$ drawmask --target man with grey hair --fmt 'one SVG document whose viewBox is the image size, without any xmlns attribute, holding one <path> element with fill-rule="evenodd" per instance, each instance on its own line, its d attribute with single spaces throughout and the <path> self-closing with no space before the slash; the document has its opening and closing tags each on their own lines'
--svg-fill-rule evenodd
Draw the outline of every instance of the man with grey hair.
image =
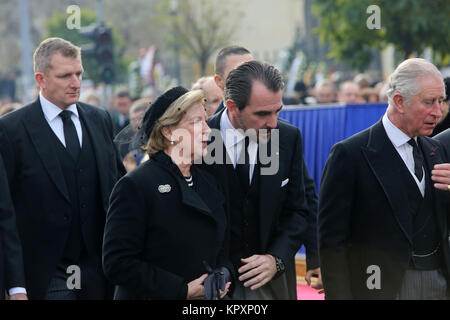
<svg viewBox="0 0 450 320">
<path fill-rule="evenodd" d="M 435 172 L 444 162 L 448 162 L 448 156 L 440 143 L 427 137 L 433 130 L 441 116 L 440 104 L 446 96 L 442 76 L 434 65 L 422 59 L 409 59 L 401 63 L 390 77 L 388 93 L 389 103 L 386 113 L 379 122 L 367 129 L 337 144 L 332 148 L 321 179 L 319 206 L 319 251 L 326 299 L 446 299 L 448 295 L 448 280 L 450 261 L 450 252 L 448 240 L 448 194 L 437 189 L 438 179 Z"/>
<path fill-rule="evenodd" d="M 334 84 L 329 80 L 325 79 L 320 81 L 315 85 L 315 95 L 317 102 L 321 104 L 332 103 L 336 102 L 336 96 Z"/>
<path fill-rule="evenodd" d="M 199 90 L 197 89 L 203 90 L 205 95 L 206 101 L 205 109 L 207 113 L 207 118 L 214 114 L 217 109 L 221 103 L 223 98 L 223 93 L 216 83 L 213 76 L 203 77 L 197 80 L 195 84 L 192 86 L 191 90 Z"/>
<path fill-rule="evenodd" d="M 360 88 L 358 84 L 356 82 L 352 81 L 346 81 L 342 83 L 341 83 L 339 87 L 339 90 L 337 94 L 337 98 L 338 102 L 342 103 L 351 104 L 360 103 L 364 102 L 364 101 L 361 96 L 360 92 Z"/>
<path fill-rule="evenodd" d="M 41 90 L 36 101 L 0 119 L 0 153 L 3 157 L 9 185 L 10 193 L 16 215 L 18 232 L 22 243 L 26 288 L 20 288 L 30 299 L 69 300 L 105 299 L 111 291 L 102 270 L 102 247 L 103 231 L 110 193 L 116 181 L 125 171 L 113 142 L 111 118 L 104 110 L 79 102 L 80 90 L 83 71 L 80 48 L 61 38 L 48 38 L 40 44 L 34 54 L 35 79 Z"/>
</svg>

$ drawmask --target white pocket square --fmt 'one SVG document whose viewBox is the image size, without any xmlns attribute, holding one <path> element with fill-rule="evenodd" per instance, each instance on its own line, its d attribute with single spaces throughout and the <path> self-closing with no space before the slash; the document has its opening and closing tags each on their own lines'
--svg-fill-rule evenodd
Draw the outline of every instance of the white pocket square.
<svg viewBox="0 0 450 320">
<path fill-rule="evenodd" d="M 287 183 L 288 185 L 289 179 L 290 178 L 288 178 L 284 180 L 283 180 L 281 184 L 281 187 L 284 187 Z"/>
</svg>

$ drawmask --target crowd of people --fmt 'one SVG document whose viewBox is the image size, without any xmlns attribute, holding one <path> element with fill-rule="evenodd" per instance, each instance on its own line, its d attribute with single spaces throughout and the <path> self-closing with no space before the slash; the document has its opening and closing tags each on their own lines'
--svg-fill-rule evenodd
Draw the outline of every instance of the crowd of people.
<svg viewBox="0 0 450 320">
<path fill-rule="evenodd" d="M 33 56 L 36 82 L 39 88 L 35 101 L 0 117 L 0 289 L 11 300 L 171 299 L 293 300 L 297 298 L 295 256 L 302 244 L 306 246 L 307 283 L 317 289 L 323 288 L 327 299 L 447 299 L 449 295 L 450 251 L 449 235 L 450 189 L 450 130 L 445 130 L 434 138 L 429 138 L 448 107 L 448 84 L 434 65 L 422 59 L 408 59 L 400 64 L 386 83 L 373 87 L 364 75 L 341 83 L 336 93 L 334 82 L 324 80 L 315 84 L 313 94 L 301 81 L 294 87 L 299 94 L 293 104 L 350 103 L 377 102 L 383 94 L 389 105 L 383 118 L 370 128 L 333 146 L 323 174 L 319 198 L 303 157 L 302 136 L 298 128 L 277 117 L 286 101 L 283 95 L 285 85 L 280 71 L 270 64 L 255 60 L 248 49 L 237 46 L 224 47 L 216 56 L 215 75 L 197 80 L 190 90 L 180 86 L 169 89 L 156 97 L 139 99 L 122 90 L 115 95 L 113 109 L 106 111 L 95 106 L 96 96 L 87 96 L 94 105 L 79 101 L 83 68 L 80 49 L 62 38 L 48 38 L 39 45 Z"/>
<path fill-rule="evenodd" d="M 294 95 L 285 95 L 283 102 L 287 105 L 299 105 L 312 106 L 324 104 L 340 103 L 349 104 L 366 103 L 387 102 L 386 92 L 387 88 L 385 81 L 373 83 L 370 79 L 368 75 L 362 74 L 357 74 L 354 78 L 337 83 L 331 79 L 323 79 L 314 84 L 307 85 L 301 80 L 297 81 L 294 87 Z"/>
</svg>

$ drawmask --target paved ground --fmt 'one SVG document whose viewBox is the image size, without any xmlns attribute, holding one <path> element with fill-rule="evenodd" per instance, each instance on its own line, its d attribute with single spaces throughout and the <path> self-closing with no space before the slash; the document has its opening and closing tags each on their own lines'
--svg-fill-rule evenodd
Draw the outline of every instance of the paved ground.
<svg viewBox="0 0 450 320">
<path fill-rule="evenodd" d="M 318 294 L 318 290 L 316 290 L 306 285 L 297 284 L 297 299 L 300 300 L 324 300 L 324 295 L 322 294 Z"/>
</svg>

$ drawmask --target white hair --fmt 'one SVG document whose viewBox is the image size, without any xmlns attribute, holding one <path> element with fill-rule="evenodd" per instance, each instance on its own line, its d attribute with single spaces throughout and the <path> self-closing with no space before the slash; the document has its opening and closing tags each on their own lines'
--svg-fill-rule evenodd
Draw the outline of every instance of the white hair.
<svg viewBox="0 0 450 320">
<path fill-rule="evenodd" d="M 442 75 L 436 67 L 431 63 L 424 59 L 418 58 L 414 58 L 403 61 L 390 76 L 386 93 L 390 105 L 393 105 L 393 98 L 396 93 L 400 93 L 405 100 L 408 107 L 410 103 L 410 100 L 420 92 L 420 78 L 427 76 L 435 76 L 443 81 Z"/>
</svg>

